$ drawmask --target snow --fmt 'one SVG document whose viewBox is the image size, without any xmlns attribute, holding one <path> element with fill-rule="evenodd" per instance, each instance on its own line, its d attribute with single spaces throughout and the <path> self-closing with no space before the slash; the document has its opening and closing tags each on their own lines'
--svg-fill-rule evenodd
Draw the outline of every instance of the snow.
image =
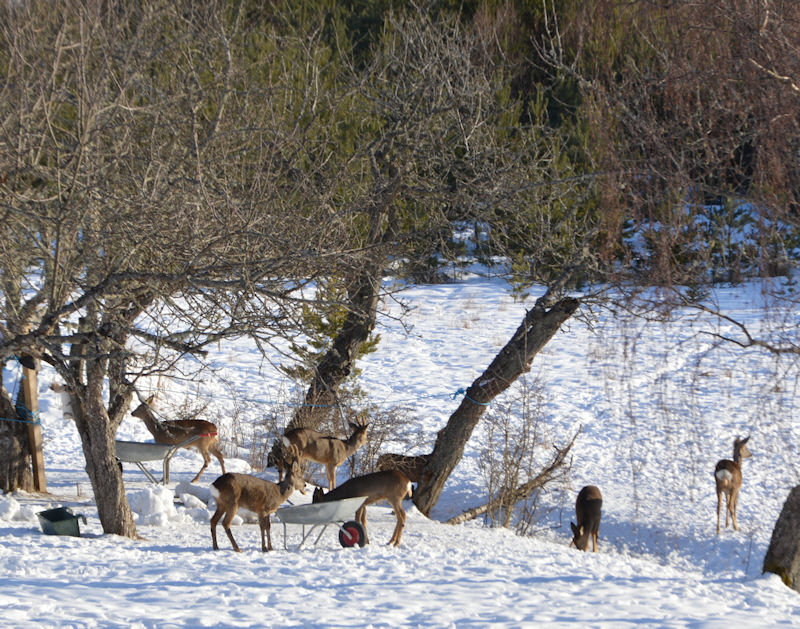
<svg viewBox="0 0 800 629">
<path fill-rule="evenodd" d="M 220 472 L 215 459 L 197 484 L 188 483 L 202 464 L 198 453 L 182 451 L 172 460 L 169 486 L 152 486 L 137 468 L 126 465 L 124 477 L 141 540 L 102 534 L 74 424 L 63 416 L 60 394 L 49 389 L 54 377 L 43 369 L 39 378 L 48 496 L 18 492 L 0 497 L 0 625 L 11 627 L 500 627 L 545 626 L 771 627 L 800 625 L 800 597 L 773 575 L 761 575 L 762 564 L 775 521 L 790 489 L 798 483 L 797 364 L 762 352 L 742 350 L 703 333 L 719 324 L 687 316 L 672 323 L 618 320 L 599 312 L 595 321 L 570 320 L 535 360 L 526 384 L 539 395 L 541 456 L 548 457 L 553 445 L 565 445 L 579 427 L 568 486 L 543 493 L 526 534 L 485 526 L 482 519 L 455 526 L 441 522 L 485 501 L 484 448 L 491 436 L 483 420 L 429 520 L 406 502 L 408 517 L 400 548 L 386 546 L 396 519 L 386 505 L 368 507 L 371 544 L 364 548 L 341 548 L 333 527 L 299 550 L 284 550 L 282 524 L 273 516 L 273 552 L 261 553 L 258 525 L 238 517 L 232 530 L 244 552 L 234 553 L 220 528 L 220 551 L 211 551 L 209 485 Z M 392 315 L 381 319 L 379 349 L 362 360 L 360 385 L 377 409 L 403 408 L 418 436 L 414 453 L 426 452 L 460 399 L 459 389 L 468 386 L 484 369 L 523 319 L 526 304 L 515 302 L 500 282 L 470 276 L 457 284 L 410 287 L 401 297 L 412 307 L 405 329 Z M 161 385 L 168 409 L 192 402 L 206 405 L 206 418 L 216 422 L 231 452 L 236 431 L 254 434 L 266 416 L 284 417 L 291 408 L 291 385 L 245 341 L 222 345 L 205 359 L 206 372 L 191 383 L 177 377 Z M 712 476 L 715 460 L 731 457 L 733 437 L 750 434 L 753 457 L 744 461 L 738 533 L 729 528 L 715 535 L 716 499 Z M 604 494 L 599 553 L 584 553 L 568 546 L 576 492 L 585 484 L 597 484 Z M 719 290 L 717 302 L 758 329 L 765 320 L 758 286 Z M 43 535 L 36 512 L 63 505 L 88 517 L 79 537 Z M 151 440 L 141 422 L 128 416 L 117 438 Z M 225 459 L 230 471 L 251 472 L 246 444 L 238 440 L 238 455 Z M 514 407 L 517 385 L 486 411 Z M 289 543 L 298 544 L 301 529 L 289 526 Z M 18 377 L 11 364 L 4 377 L 7 384 Z M 291 497 L 295 504 L 309 501 L 310 493 Z M 325 472 L 317 465 L 314 478 L 321 482 Z M 275 479 L 274 469 L 258 474 Z"/>
</svg>

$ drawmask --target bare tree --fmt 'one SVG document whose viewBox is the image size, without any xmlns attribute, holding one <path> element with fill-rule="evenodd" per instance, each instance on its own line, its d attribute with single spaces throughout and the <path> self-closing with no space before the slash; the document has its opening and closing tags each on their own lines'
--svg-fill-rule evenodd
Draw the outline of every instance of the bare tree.
<svg viewBox="0 0 800 629">
<path fill-rule="evenodd" d="M 331 247 L 347 229 L 347 217 L 301 202 L 292 167 L 281 158 L 292 141 L 298 103 L 286 98 L 264 99 L 269 92 L 286 96 L 293 81 L 280 73 L 288 56 L 309 54 L 307 47 L 266 47 L 257 61 L 244 52 L 249 44 L 242 14 L 215 6 L 195 9 L 191 3 L 159 3 L 142 8 L 68 3 L 2 5 L 0 19 L 5 79 L 0 107 L 0 192 L 4 234 L 2 248 L 3 288 L 0 361 L 23 351 L 39 358 L 56 369 L 73 395 L 72 405 L 104 531 L 134 537 L 135 529 L 114 455 L 114 435 L 129 406 L 137 378 L 166 368 L 177 358 L 225 336 L 251 334 L 261 343 L 294 330 L 295 289 L 318 274 L 355 265 L 353 247 Z"/>
</svg>

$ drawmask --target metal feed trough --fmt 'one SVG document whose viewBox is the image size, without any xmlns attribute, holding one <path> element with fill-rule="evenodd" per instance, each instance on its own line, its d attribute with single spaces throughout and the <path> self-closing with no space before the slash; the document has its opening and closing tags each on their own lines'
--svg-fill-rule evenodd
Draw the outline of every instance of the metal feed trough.
<svg viewBox="0 0 800 629">
<path fill-rule="evenodd" d="M 169 481 L 169 464 L 170 460 L 180 448 L 187 446 L 201 437 L 200 435 L 195 435 L 178 444 L 160 444 L 147 442 L 115 441 L 116 457 L 119 462 L 133 463 L 155 484 L 159 483 L 155 477 L 142 463 L 149 461 L 162 461 L 163 474 L 162 481 L 166 485 Z"/>
<path fill-rule="evenodd" d="M 278 508 L 276 515 L 283 525 L 284 548 L 289 550 L 287 539 L 287 524 L 302 524 L 302 538 L 300 542 L 293 550 L 299 550 L 311 536 L 317 528 L 322 527 L 313 543 L 316 545 L 329 524 L 338 524 L 340 544 L 345 547 L 360 546 L 365 546 L 365 533 L 361 524 L 353 519 L 357 510 L 363 505 L 366 497 L 357 497 L 334 501 L 300 505 Z"/>
</svg>

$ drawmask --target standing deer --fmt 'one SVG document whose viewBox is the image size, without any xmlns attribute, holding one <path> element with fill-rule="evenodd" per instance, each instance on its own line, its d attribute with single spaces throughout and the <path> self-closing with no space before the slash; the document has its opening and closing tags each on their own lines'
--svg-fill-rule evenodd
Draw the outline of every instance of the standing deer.
<svg viewBox="0 0 800 629">
<path fill-rule="evenodd" d="M 601 518 L 602 500 L 602 495 L 598 487 L 591 485 L 583 487 L 578 494 L 576 501 L 576 517 L 578 524 L 570 523 L 573 535 L 573 539 L 569 546 L 575 545 L 580 551 L 587 551 L 590 537 L 592 541 L 593 552 L 597 552 L 597 542 Z"/>
<path fill-rule="evenodd" d="M 231 532 L 230 525 L 239 508 L 242 507 L 258 515 L 263 553 L 273 550 L 271 539 L 271 528 L 269 516 L 277 510 L 279 506 L 289 498 L 295 489 L 302 490 L 305 485 L 297 451 L 295 449 L 286 460 L 286 477 L 277 484 L 248 474 L 226 473 L 215 480 L 210 489 L 217 502 L 217 508 L 210 521 L 213 550 L 219 550 L 215 528 L 224 514 L 222 524 L 235 552 L 241 552 Z"/>
<path fill-rule="evenodd" d="M 738 496 L 742 482 L 741 462 L 743 458 L 751 457 L 751 453 L 746 446 L 750 437 L 743 439 L 735 438 L 733 448 L 733 460 L 723 459 L 717 462 L 714 473 L 717 497 L 717 524 L 716 533 L 720 534 L 720 512 L 723 493 L 726 498 L 725 527 L 728 527 L 728 517 L 730 513 L 734 530 L 738 530 L 737 519 L 737 510 Z"/>
<path fill-rule="evenodd" d="M 289 443 L 297 448 L 303 458 L 324 464 L 326 468 L 329 490 L 336 488 L 336 468 L 366 443 L 368 424 L 357 424 L 350 422 L 350 427 L 353 433 L 345 440 L 331 436 L 327 436 L 315 430 L 307 428 L 301 428 L 293 429 L 285 433 L 284 438 L 288 439 Z M 279 466 L 279 475 L 281 470 Z"/>
<path fill-rule="evenodd" d="M 226 471 L 223 456 L 219 448 L 219 439 L 217 427 L 213 423 L 202 420 L 185 419 L 181 420 L 159 421 L 154 415 L 150 408 L 155 396 L 151 396 L 146 402 L 139 405 L 131 414 L 143 421 L 148 430 L 152 435 L 156 443 L 170 445 L 180 444 L 193 436 L 198 438 L 182 447 L 197 449 L 203 457 L 204 463 L 200 470 L 191 482 L 196 482 L 210 463 L 209 452 L 219 460 L 223 475 Z"/>
<path fill-rule="evenodd" d="M 412 486 L 410 480 L 401 472 L 394 470 L 377 472 L 353 478 L 325 494 L 323 489 L 319 487 L 314 490 L 312 503 L 325 502 L 363 496 L 367 499 L 356 512 L 355 518 L 364 528 L 365 543 L 369 543 L 367 529 L 366 506 L 384 499 L 391 504 L 396 516 L 396 526 L 388 545 L 399 546 L 406 518 L 402 505 L 403 500 L 411 497 Z"/>
</svg>

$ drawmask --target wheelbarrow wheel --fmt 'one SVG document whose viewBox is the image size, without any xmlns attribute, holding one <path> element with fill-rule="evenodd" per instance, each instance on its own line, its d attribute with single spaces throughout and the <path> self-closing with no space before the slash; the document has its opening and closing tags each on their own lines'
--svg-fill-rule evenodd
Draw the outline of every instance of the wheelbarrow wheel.
<svg viewBox="0 0 800 629">
<path fill-rule="evenodd" d="M 357 545 L 361 547 L 365 547 L 366 539 L 364 528 L 358 521 L 346 521 L 339 530 L 339 542 L 344 547 L 353 547 Z"/>
</svg>

